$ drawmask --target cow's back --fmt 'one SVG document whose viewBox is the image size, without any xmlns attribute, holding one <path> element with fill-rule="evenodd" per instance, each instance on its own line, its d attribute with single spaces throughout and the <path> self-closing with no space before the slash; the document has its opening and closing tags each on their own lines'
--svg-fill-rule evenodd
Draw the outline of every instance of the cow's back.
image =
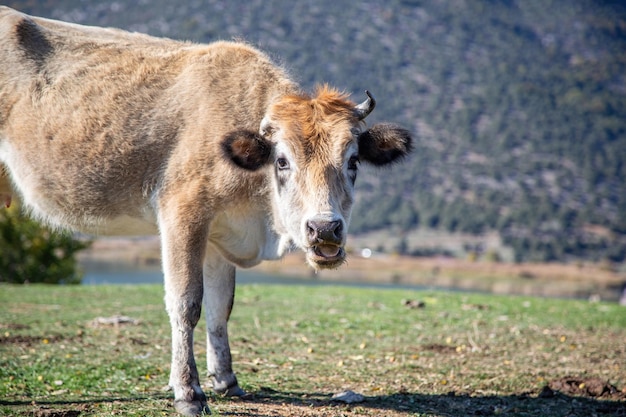
<svg viewBox="0 0 626 417">
<path fill-rule="evenodd" d="M 3 7 L 0 11 L 0 98 L 0 157 L 8 166 L 28 205 L 34 208 L 35 213 L 56 224 L 75 223 L 73 227 L 84 228 L 88 223 L 121 216 L 138 216 L 145 209 L 143 200 L 155 185 L 168 148 L 176 136 L 175 125 L 161 119 L 157 125 L 151 123 L 157 112 L 155 106 L 180 70 L 184 55 L 177 43 L 114 30 L 84 27 L 29 17 Z M 83 217 L 74 219 L 66 213 L 80 213 Z"/>
<path fill-rule="evenodd" d="M 211 169 L 219 153 L 217 141 L 231 129 L 257 127 L 272 96 L 293 88 L 291 82 L 264 55 L 245 45 L 230 43 L 197 45 L 116 30 L 81 26 L 26 16 L 5 7 L 0 7 L 0 161 L 6 164 L 25 201 L 38 215 L 51 223 L 86 230 L 98 229 L 98 224 L 114 218 L 137 218 L 152 221 L 151 205 L 157 192 L 174 177 L 192 176 L 190 169 Z"/>
</svg>

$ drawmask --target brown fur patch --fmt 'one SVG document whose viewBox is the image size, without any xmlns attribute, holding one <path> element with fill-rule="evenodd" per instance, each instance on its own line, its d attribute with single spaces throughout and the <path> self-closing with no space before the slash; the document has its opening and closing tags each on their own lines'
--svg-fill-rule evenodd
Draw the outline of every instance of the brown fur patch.
<svg viewBox="0 0 626 417">
<path fill-rule="evenodd" d="M 302 143 L 307 160 L 313 153 L 328 152 L 327 147 L 333 145 L 330 136 L 331 132 L 337 131 L 337 127 L 343 123 L 357 124 L 357 118 L 354 112 L 355 103 L 347 99 L 347 95 L 326 85 L 317 86 L 314 98 L 308 95 L 286 95 L 272 107 L 273 119 L 288 126 L 288 131 L 298 136 Z"/>
</svg>

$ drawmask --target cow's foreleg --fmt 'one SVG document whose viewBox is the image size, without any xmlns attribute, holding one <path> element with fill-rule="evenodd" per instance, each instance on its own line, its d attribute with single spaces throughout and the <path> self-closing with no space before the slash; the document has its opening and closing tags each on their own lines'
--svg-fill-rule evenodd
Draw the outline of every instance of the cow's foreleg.
<svg viewBox="0 0 626 417">
<path fill-rule="evenodd" d="M 207 361 L 208 373 L 215 392 L 231 396 L 240 396 L 245 393 L 239 386 L 235 375 L 232 369 L 232 362 L 228 338 L 227 323 L 233 306 L 235 283 L 235 268 L 209 247 L 205 260 L 203 272 L 204 276 L 204 302 L 207 332 Z"/>
<path fill-rule="evenodd" d="M 163 222 L 161 226 L 166 308 L 169 315 L 172 329 L 172 359 L 169 383 L 174 392 L 175 398 L 174 404 L 178 412 L 186 416 L 196 416 L 209 411 L 206 397 L 201 388 L 193 350 L 193 331 L 200 317 L 203 294 L 202 263 L 205 242 L 202 230 L 194 233 L 183 225 L 177 223 L 174 217 Z"/>
</svg>

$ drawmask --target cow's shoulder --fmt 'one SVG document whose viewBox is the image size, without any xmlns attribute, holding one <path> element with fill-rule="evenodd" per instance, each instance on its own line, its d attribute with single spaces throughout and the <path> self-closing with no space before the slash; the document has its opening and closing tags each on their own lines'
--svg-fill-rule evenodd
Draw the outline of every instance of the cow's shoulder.
<svg viewBox="0 0 626 417">
<path fill-rule="evenodd" d="M 4 29 L 8 27 L 12 27 L 21 21 L 28 18 L 28 16 L 9 7 L 0 5 L 0 27 Z"/>
</svg>

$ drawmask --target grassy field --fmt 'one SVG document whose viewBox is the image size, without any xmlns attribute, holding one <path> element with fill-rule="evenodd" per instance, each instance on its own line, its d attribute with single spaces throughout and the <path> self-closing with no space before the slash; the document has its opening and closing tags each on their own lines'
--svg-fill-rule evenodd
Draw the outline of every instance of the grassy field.
<svg viewBox="0 0 626 417">
<path fill-rule="evenodd" d="M 524 416 L 626 416 L 626 309 L 614 303 L 591 303 L 586 301 L 455 293 L 345 288 L 337 286 L 270 286 L 240 285 L 230 326 L 234 364 L 241 386 L 251 394 L 242 399 L 209 398 L 213 414 L 219 416 Z M 167 383 L 170 357 L 169 326 L 162 302 L 163 292 L 161 286 L 3 286 L 0 290 L 0 415 L 60 417 L 102 415 L 173 416 L 172 395 L 163 389 Z M 348 389 L 363 395 L 365 401 L 349 405 L 331 400 L 332 394 Z M 201 370 L 205 373 L 203 322 L 196 333 L 196 353 Z M 136 321 L 117 325 L 100 324 L 96 318 L 124 315 Z"/>
</svg>

